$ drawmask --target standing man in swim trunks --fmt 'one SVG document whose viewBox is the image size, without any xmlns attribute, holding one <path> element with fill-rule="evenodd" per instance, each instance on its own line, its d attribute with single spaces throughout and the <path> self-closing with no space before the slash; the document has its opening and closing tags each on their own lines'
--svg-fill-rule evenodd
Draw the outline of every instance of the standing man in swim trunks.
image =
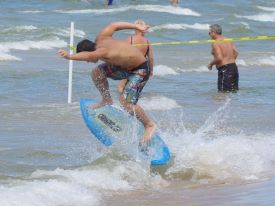
<svg viewBox="0 0 275 206">
<path fill-rule="evenodd" d="M 239 77 L 238 68 L 235 62 L 237 58 L 238 54 L 238 52 L 236 48 L 232 42 L 226 41 L 222 41 L 226 38 L 222 35 L 222 30 L 221 26 L 217 24 L 214 24 L 209 27 L 209 34 L 212 39 L 217 40 L 222 40 L 217 42 L 212 43 L 212 54 L 215 58 L 208 64 L 208 68 L 210 71 L 215 64 L 218 71 L 218 90 L 220 91 L 229 92 L 233 92 L 238 90 L 240 88 L 238 87 Z"/>
<path fill-rule="evenodd" d="M 99 59 L 105 62 L 93 69 L 91 75 L 94 82 L 102 97 L 102 101 L 98 104 L 93 106 L 94 109 L 101 107 L 105 105 L 112 104 L 112 99 L 109 90 L 109 86 L 107 78 L 111 78 L 115 80 L 127 79 L 131 83 L 127 83 L 122 95 L 119 98 L 121 105 L 128 111 L 135 114 L 138 119 L 143 123 L 145 129 L 143 138 L 141 143 L 146 143 L 150 140 L 156 129 L 157 125 L 148 117 L 143 109 L 137 104 L 140 94 L 150 75 L 150 67 L 146 59 L 139 49 L 135 48 L 125 41 L 117 40 L 112 37 L 115 31 L 130 29 L 140 30 L 142 32 L 147 32 L 149 27 L 147 26 L 125 22 L 115 22 L 108 25 L 104 28 L 101 31 L 97 36 L 95 42 L 86 39 L 78 43 L 77 48 L 77 53 L 72 55 L 63 50 L 59 50 L 58 54 L 62 57 L 69 60 L 86 61 L 96 63 Z"/>
<path fill-rule="evenodd" d="M 140 30 L 135 30 L 135 35 L 130 36 L 126 41 L 140 50 L 147 60 L 149 64 L 150 68 L 150 77 L 154 76 L 153 75 L 153 54 L 152 47 L 150 44 L 149 40 L 144 37 L 144 32 L 138 31 Z M 121 80 L 118 85 L 118 89 L 119 93 L 123 93 L 124 88 L 127 83 L 127 79 L 123 80 Z M 134 22 L 134 24 L 138 24 L 141 25 L 146 26 L 146 24 L 143 20 L 139 19 Z"/>
</svg>

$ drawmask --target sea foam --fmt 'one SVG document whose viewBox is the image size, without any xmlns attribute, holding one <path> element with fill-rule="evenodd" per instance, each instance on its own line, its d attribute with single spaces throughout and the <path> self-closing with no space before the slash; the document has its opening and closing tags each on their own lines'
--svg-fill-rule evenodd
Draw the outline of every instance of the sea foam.
<svg viewBox="0 0 275 206">
<path fill-rule="evenodd" d="M 29 50 L 33 49 L 46 50 L 55 48 L 59 48 L 66 47 L 67 45 L 67 43 L 63 40 L 60 39 L 56 37 L 55 38 L 47 39 L 48 40 L 33 41 L 29 40 L 13 42 L 0 42 L 0 52 L 1 50 L 0 57 L 0 61 L 8 61 L 21 60 L 21 59 L 10 54 L 8 53 L 12 50 Z"/>
<path fill-rule="evenodd" d="M 265 11 L 271 11 L 268 13 L 261 13 L 254 15 L 247 16 L 235 15 L 240 18 L 245 18 L 251 20 L 263 22 L 275 22 L 275 8 L 259 7 L 261 6 L 257 7 Z"/>
<path fill-rule="evenodd" d="M 172 75 L 178 75 L 179 73 L 174 69 L 168 66 L 164 65 L 156 65 L 155 67 L 154 65 L 154 70 L 153 72 L 155 76 L 159 76 Z"/>
<path fill-rule="evenodd" d="M 27 32 L 30 31 L 37 30 L 38 28 L 32 25 L 28 25 L 24 26 L 17 26 L 5 28 L 1 29 L 0 33 L 16 32 L 17 33 Z"/>
<path fill-rule="evenodd" d="M 149 167 L 131 160 L 127 161 L 119 160 L 115 158 L 109 157 L 105 159 L 103 164 L 71 169 L 57 169 L 50 171 L 42 170 L 38 170 L 32 173 L 29 177 L 24 180 L 19 180 L 15 181 L 9 185 L 2 185 L 0 188 L 0 206 L 10 206 L 17 202 L 22 206 L 38 205 L 45 206 L 71 205 L 94 206 L 100 205 L 103 194 L 110 195 L 113 193 L 120 191 L 130 191 L 134 189 L 143 189 L 144 187 L 157 188 L 161 185 L 165 184 L 165 181 L 157 175 L 151 174 Z"/>
<path fill-rule="evenodd" d="M 270 11 L 275 12 L 275 8 L 273 7 L 269 7 L 257 6 L 257 8 L 258 8 L 265 11 Z"/>
<path fill-rule="evenodd" d="M 223 129 L 223 127 L 230 118 L 231 99 L 229 97 L 215 112 L 211 114 L 197 130 L 193 131 L 187 128 L 185 121 L 180 119 L 180 114 L 177 115 L 178 120 L 176 121 L 172 128 L 160 134 L 168 139 L 168 145 L 175 157 L 173 165 L 167 170 L 166 174 L 172 178 L 184 178 L 191 179 L 196 182 L 208 183 L 209 182 L 233 182 L 236 180 L 248 181 L 265 178 L 266 174 L 271 173 L 274 168 L 273 161 L 275 157 L 275 136 L 272 134 L 266 135 L 261 133 L 252 135 L 233 130 L 228 132 L 229 128 Z"/>
<path fill-rule="evenodd" d="M 186 8 L 175 7 L 171 6 L 151 5 L 136 5 L 134 6 L 125 6 L 117 8 L 99 9 L 91 9 L 71 10 L 56 10 L 55 12 L 61 13 L 80 14 L 91 14 L 100 15 L 108 13 L 116 13 L 134 10 L 141 11 L 159 12 L 162 13 L 168 13 L 176 15 L 180 15 L 197 16 L 201 16 L 200 14 L 190 9 Z"/>
<path fill-rule="evenodd" d="M 209 24 L 204 24 L 196 23 L 191 25 L 189 24 L 164 24 L 152 27 L 151 29 L 150 27 L 150 31 L 165 30 L 184 30 L 189 29 L 204 30 L 208 30 L 209 28 Z"/>
<path fill-rule="evenodd" d="M 152 97 L 147 97 L 141 98 L 139 102 L 145 110 L 161 110 L 166 111 L 164 110 L 169 110 L 177 108 L 178 108 L 182 107 L 174 100 L 164 96 L 156 96 Z"/>
</svg>

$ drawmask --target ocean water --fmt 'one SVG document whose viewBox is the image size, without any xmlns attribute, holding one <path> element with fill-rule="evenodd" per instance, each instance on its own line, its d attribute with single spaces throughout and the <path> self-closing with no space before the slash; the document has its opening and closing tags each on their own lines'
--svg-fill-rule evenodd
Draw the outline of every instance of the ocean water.
<svg viewBox="0 0 275 206">
<path fill-rule="evenodd" d="M 141 162 L 118 145 L 107 149 L 94 139 L 83 122 L 79 108 L 79 98 L 91 98 L 99 101 L 100 97 L 90 78 L 90 70 L 97 65 L 84 62 L 75 62 L 73 77 L 73 103 L 67 105 L 68 62 L 55 54 L 59 48 L 68 49 L 70 22 L 75 21 L 75 42 L 85 38 L 94 39 L 97 33 L 107 24 L 113 21 L 134 21 L 140 17 L 152 27 L 147 35 L 152 43 L 163 42 L 208 39 L 208 25 L 215 23 L 222 24 L 224 36 L 235 37 L 266 35 L 275 35 L 275 0 L 228 0 L 180 1 L 178 7 L 170 6 L 169 1 L 146 0 L 114 0 L 114 6 L 107 8 L 104 1 L 94 0 L 43 0 L 14 1 L 2 0 L 0 4 L 0 176 L 0 206 L 46 206 L 143 205 L 274 205 L 275 141 L 275 40 L 259 41 L 244 41 L 235 43 L 240 53 L 237 63 L 240 75 L 240 92 L 231 94 L 217 93 L 217 70 L 209 71 L 206 66 L 212 58 L 210 44 L 174 45 L 154 46 L 154 78 L 150 80 L 144 89 L 139 103 L 158 124 L 158 131 L 169 147 L 172 155 L 172 161 L 166 166 L 152 168 L 148 164 Z M 118 105 L 116 88 L 117 82 L 110 81 L 111 91 L 115 104 Z M 121 31 L 115 34 L 115 38 L 123 39 L 134 33 L 131 31 Z M 127 137 L 124 146 L 135 149 L 133 145 L 127 144 Z"/>
</svg>

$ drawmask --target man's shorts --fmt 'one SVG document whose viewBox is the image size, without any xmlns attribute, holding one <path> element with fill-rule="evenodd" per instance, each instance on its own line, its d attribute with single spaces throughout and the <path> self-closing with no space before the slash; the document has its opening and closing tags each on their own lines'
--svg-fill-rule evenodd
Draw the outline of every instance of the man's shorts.
<svg viewBox="0 0 275 206">
<path fill-rule="evenodd" d="M 235 63 L 231 63 L 222 66 L 218 68 L 218 90 L 221 91 L 236 91 L 240 88 L 238 88 L 239 76 L 237 65 Z"/>
<path fill-rule="evenodd" d="M 100 68 L 105 73 L 106 77 L 116 80 L 128 79 L 126 80 L 128 80 L 125 86 L 123 93 L 123 95 L 128 103 L 135 104 L 137 103 L 140 96 L 140 94 L 143 88 L 147 82 L 149 78 L 150 74 L 150 67 L 147 61 L 142 64 L 133 70 L 129 71 L 128 71 L 124 69 L 119 66 L 112 65 L 105 63 L 99 65 L 98 68 Z"/>
</svg>

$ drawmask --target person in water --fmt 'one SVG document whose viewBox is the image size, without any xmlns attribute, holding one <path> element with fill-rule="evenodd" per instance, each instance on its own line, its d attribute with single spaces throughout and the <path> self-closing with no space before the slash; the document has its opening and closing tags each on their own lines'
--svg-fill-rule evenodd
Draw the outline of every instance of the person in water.
<svg viewBox="0 0 275 206">
<path fill-rule="evenodd" d="M 170 0 L 170 2 L 173 6 L 177 6 L 179 2 L 179 0 Z"/>
<path fill-rule="evenodd" d="M 208 64 L 208 68 L 210 71 L 215 64 L 218 71 L 218 83 L 217 83 L 219 91 L 232 92 L 236 91 L 240 88 L 238 87 L 239 77 L 238 68 L 235 62 L 238 56 L 238 52 L 236 48 L 232 42 L 226 41 L 222 41 L 226 38 L 222 35 L 222 30 L 221 26 L 217 24 L 214 24 L 209 27 L 209 33 L 210 37 L 214 40 L 219 40 L 221 41 L 213 42 L 212 45 L 212 54 L 215 58 Z"/>
<path fill-rule="evenodd" d="M 150 77 L 154 76 L 153 75 L 153 54 L 152 47 L 150 44 L 149 40 L 144 37 L 144 32 L 138 31 L 140 30 L 135 30 L 135 35 L 130 36 L 127 40 L 128 43 L 137 47 L 142 53 L 148 61 L 149 62 L 150 70 Z M 118 89 L 119 93 L 123 93 L 124 88 L 128 81 L 127 79 L 123 79 L 125 80 L 121 80 L 118 85 Z M 146 26 L 146 24 L 143 20 L 139 19 L 140 20 L 137 20 L 133 23 L 141 25 Z"/>
<path fill-rule="evenodd" d="M 107 5 L 110 6 L 113 4 L 113 0 L 107 0 Z"/>
<path fill-rule="evenodd" d="M 135 24 L 126 22 L 114 22 L 104 27 L 97 36 L 95 42 L 85 39 L 78 43 L 77 48 L 77 53 L 71 55 L 67 52 L 59 49 L 58 54 L 62 57 L 69 60 L 86 61 L 95 63 L 99 60 L 104 62 L 93 69 L 91 75 L 94 82 L 102 97 L 101 102 L 93 106 L 94 109 L 101 107 L 105 105 L 109 105 L 113 103 L 109 90 L 109 86 L 107 78 L 110 78 L 116 80 L 127 79 L 128 81 L 122 94 L 120 95 L 119 100 L 121 104 L 128 112 L 132 113 L 143 123 L 145 130 L 141 143 L 147 143 L 151 138 L 157 127 L 156 123 L 148 117 L 142 107 L 137 104 L 140 94 L 142 90 L 149 78 L 150 74 L 150 67 L 148 62 L 143 53 L 137 48 L 132 46 L 124 40 L 125 41 L 114 39 L 113 36 L 114 32 L 126 29 L 131 29 L 138 30 L 143 33 L 147 32 L 149 27 L 146 25 Z"/>
</svg>

